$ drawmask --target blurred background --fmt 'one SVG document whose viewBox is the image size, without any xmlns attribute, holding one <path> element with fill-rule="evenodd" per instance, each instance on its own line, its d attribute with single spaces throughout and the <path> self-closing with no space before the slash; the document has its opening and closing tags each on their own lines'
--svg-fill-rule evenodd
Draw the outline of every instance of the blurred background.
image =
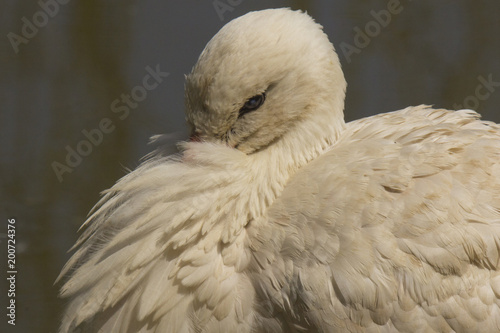
<svg viewBox="0 0 500 333">
<path fill-rule="evenodd" d="M 472 108 L 481 113 L 484 119 L 500 122 L 500 20 L 500 1 L 432 0 L 390 0 L 378 1 L 327 0 L 303 1 L 219 0 L 154 1 L 114 0 L 0 0 L 0 151 L 1 185 L 0 264 L 2 276 L 6 275 L 6 248 L 7 218 L 15 218 L 17 247 L 16 326 L 7 325 L 4 312 L 8 302 L 6 278 L 0 278 L 1 332 L 56 332 L 64 302 L 57 298 L 59 285 L 52 285 L 69 255 L 67 251 L 78 237 L 77 230 L 102 191 L 140 163 L 140 158 L 150 151 L 147 138 L 155 134 L 170 133 L 172 140 L 186 138 L 183 110 L 183 81 L 208 40 L 228 21 L 249 11 L 275 7 L 289 7 L 306 10 L 322 25 L 337 49 L 348 83 L 345 117 L 350 120 L 424 103 L 446 108 Z M 78 158 L 74 151 L 83 152 L 85 156 Z M 142 81 L 149 76 L 146 87 Z"/>
</svg>

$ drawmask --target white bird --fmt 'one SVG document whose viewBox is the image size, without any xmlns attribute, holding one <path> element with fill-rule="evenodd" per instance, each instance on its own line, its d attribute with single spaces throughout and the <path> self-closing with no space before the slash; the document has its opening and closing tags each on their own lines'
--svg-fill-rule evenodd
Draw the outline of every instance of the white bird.
<svg viewBox="0 0 500 333">
<path fill-rule="evenodd" d="M 170 157 L 159 151 L 108 190 L 86 223 L 76 251 L 60 275 L 69 275 L 60 294 L 69 301 L 59 332 L 439 332 L 499 332 L 500 328 L 500 125 L 479 120 L 479 115 L 471 110 L 450 111 L 420 106 L 344 123 L 343 112 L 346 85 L 337 55 L 320 26 L 304 13 L 283 8 L 248 13 L 224 26 L 207 45 L 186 81 L 186 114 L 194 139 L 182 145 L 182 153 Z"/>
</svg>

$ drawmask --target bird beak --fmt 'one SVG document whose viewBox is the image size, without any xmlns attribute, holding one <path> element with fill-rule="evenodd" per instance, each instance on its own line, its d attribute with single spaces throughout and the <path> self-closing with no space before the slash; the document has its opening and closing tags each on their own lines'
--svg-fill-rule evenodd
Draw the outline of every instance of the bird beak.
<svg viewBox="0 0 500 333">
<path fill-rule="evenodd" d="M 192 142 L 201 142 L 201 138 L 199 134 L 194 131 L 193 131 L 190 136 L 189 141 Z"/>
</svg>

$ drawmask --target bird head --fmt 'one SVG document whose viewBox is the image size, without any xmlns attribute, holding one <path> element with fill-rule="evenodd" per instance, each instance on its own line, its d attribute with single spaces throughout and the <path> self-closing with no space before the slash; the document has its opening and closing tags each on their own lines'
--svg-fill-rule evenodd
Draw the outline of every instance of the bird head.
<svg viewBox="0 0 500 333">
<path fill-rule="evenodd" d="M 286 133 L 297 127 L 305 119 L 323 112 L 317 122 L 336 122 L 343 125 L 343 104 L 346 85 L 337 55 L 320 25 L 305 13 L 288 9 L 269 9 L 264 11 L 251 12 L 228 23 L 208 43 L 190 74 L 186 76 L 185 94 L 186 114 L 192 137 L 199 141 L 220 142 L 248 154 L 262 150 L 282 139 Z"/>
</svg>

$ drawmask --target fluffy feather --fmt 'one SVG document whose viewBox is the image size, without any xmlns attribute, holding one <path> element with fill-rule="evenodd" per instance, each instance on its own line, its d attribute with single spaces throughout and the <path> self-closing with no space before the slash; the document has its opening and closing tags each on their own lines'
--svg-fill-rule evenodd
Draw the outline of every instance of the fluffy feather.
<svg viewBox="0 0 500 333">
<path fill-rule="evenodd" d="M 250 13 L 226 25 L 207 46 L 186 82 L 187 121 L 200 142 L 183 143 L 179 155 L 169 156 L 161 149 L 107 191 L 84 226 L 84 231 L 60 276 L 69 276 L 61 290 L 61 296 L 70 300 L 59 332 L 396 332 L 498 332 L 500 326 L 500 125 L 479 120 L 478 114 L 467 109 L 455 112 L 420 106 L 366 118 L 345 125 L 342 115 L 345 83 L 335 51 L 318 25 L 305 14 L 282 9 Z M 249 97 L 266 92 L 266 101 L 258 110 L 239 115 L 239 110 Z"/>
</svg>

